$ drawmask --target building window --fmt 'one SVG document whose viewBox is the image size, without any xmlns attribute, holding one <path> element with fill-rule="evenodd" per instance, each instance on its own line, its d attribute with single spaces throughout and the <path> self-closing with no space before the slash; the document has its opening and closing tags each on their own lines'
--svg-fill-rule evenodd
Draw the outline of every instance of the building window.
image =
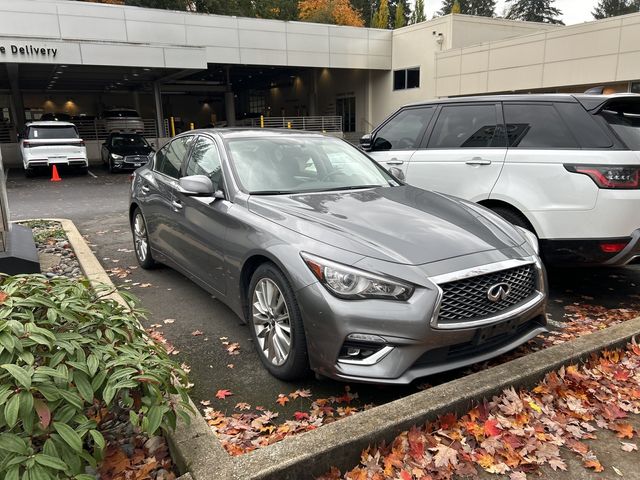
<svg viewBox="0 0 640 480">
<path fill-rule="evenodd" d="M 394 72 L 393 83 L 394 81 L 393 88 L 395 90 L 401 90 L 414 88 L 418 88 L 420 85 L 420 67 L 408 68 L 410 69 L 395 70 Z"/>
<path fill-rule="evenodd" d="M 249 97 L 249 112 L 253 114 L 263 114 L 266 109 L 266 105 L 265 98 L 264 94 L 252 93 Z"/>
<path fill-rule="evenodd" d="M 342 118 L 342 124 L 343 132 L 354 132 L 356 129 L 356 98 L 354 97 L 336 98 L 336 115 L 341 116 Z"/>
</svg>

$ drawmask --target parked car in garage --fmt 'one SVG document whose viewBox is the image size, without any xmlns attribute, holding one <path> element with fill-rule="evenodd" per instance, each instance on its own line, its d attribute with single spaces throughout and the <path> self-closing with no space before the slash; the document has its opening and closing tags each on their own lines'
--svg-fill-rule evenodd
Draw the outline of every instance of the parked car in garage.
<svg viewBox="0 0 640 480">
<path fill-rule="evenodd" d="M 102 116 L 104 120 L 104 125 L 107 132 L 119 132 L 144 133 L 144 123 L 137 110 L 121 108 L 123 109 L 113 109 L 105 111 Z"/>
<path fill-rule="evenodd" d="M 24 131 L 19 140 L 19 147 L 23 162 L 23 166 L 26 176 L 32 176 L 38 168 L 49 167 L 53 165 L 61 165 L 77 167 L 86 174 L 88 170 L 88 161 L 85 143 L 79 136 L 77 128 L 71 123 L 59 121 L 39 121 L 27 123 Z"/>
<path fill-rule="evenodd" d="M 132 170 L 140 167 L 146 164 L 155 151 L 142 135 L 136 134 L 110 133 L 102 145 L 101 150 L 101 157 L 104 164 L 107 165 L 110 172 L 125 170 Z"/>
<path fill-rule="evenodd" d="M 342 140 L 311 133 L 262 129 L 195 130 L 178 136 L 156 153 L 152 162 L 134 172 L 130 200 L 130 220 L 137 259 L 142 268 L 150 268 L 158 262 L 172 266 L 226 304 L 247 323 L 263 366 L 275 376 L 288 381 L 305 375 L 309 369 L 329 377 L 352 381 L 403 384 L 424 376 L 482 361 L 514 348 L 545 330 L 546 276 L 537 252 L 537 240 L 531 232 L 511 225 L 487 209 L 467 201 L 405 185 L 355 147 Z"/>
<path fill-rule="evenodd" d="M 550 264 L 595 265 L 624 265 L 640 259 L 640 108 L 640 95 L 512 95 L 443 99 L 402 107 L 360 142 L 364 150 L 383 166 L 401 168 L 409 184 L 457 196 L 487 207 L 514 224 L 534 232 L 539 237 L 544 260 Z"/>
</svg>

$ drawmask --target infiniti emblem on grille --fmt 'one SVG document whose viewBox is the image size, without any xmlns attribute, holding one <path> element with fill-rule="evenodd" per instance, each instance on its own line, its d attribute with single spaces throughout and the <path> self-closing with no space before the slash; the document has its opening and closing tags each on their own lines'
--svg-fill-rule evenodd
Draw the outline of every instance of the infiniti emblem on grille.
<svg viewBox="0 0 640 480">
<path fill-rule="evenodd" d="M 509 284 L 505 282 L 500 282 L 502 283 L 495 284 L 490 287 L 487 292 L 487 298 L 492 302 L 496 302 L 500 300 L 503 300 L 507 298 L 511 290 L 511 288 Z"/>
</svg>

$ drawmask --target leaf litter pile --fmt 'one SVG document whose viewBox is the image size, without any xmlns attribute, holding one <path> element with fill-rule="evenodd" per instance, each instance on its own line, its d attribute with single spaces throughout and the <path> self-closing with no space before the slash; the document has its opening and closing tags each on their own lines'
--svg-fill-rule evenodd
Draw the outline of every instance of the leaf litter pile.
<svg viewBox="0 0 640 480">
<path fill-rule="evenodd" d="M 361 407 L 357 405 L 358 394 L 351 392 L 347 385 L 344 395 L 312 400 L 308 399 L 311 405 L 303 409 L 302 402 L 292 418 L 281 421 L 278 414 L 258 405 L 251 412 L 251 406 L 243 402 L 237 403 L 230 414 L 211 408 L 204 408 L 203 412 L 206 420 L 228 453 L 235 456 L 275 443 L 287 437 L 315 429 L 321 426 L 341 419 L 372 407 L 371 403 Z M 627 308 L 609 309 L 599 306 L 574 303 L 565 307 L 564 328 L 533 340 L 511 352 L 484 363 L 471 366 L 465 373 L 469 373 L 490 367 L 547 347 L 562 343 L 640 316 L 640 305 Z M 294 392 L 288 395 L 280 394 L 274 401 L 284 407 L 291 399 L 306 398 Z M 216 398 L 229 401 L 233 394 L 229 389 L 220 389 L 216 394 Z M 429 384 L 417 385 L 417 389 L 430 388 Z M 201 401 L 202 407 L 208 407 L 209 401 Z M 432 479 L 450 478 L 436 476 Z M 416 477 L 429 480 L 428 476 Z M 514 480 L 525 478 L 515 476 Z"/>
<path fill-rule="evenodd" d="M 595 472 L 602 472 L 606 469 L 584 440 L 597 438 L 597 429 L 609 429 L 618 437 L 620 450 L 629 452 L 637 450 L 638 433 L 628 421 L 629 414 L 640 414 L 640 347 L 633 341 L 626 350 L 604 351 L 580 367 L 573 365 L 549 374 L 531 391 L 508 389 L 488 402 L 480 404 L 459 418 L 452 414 L 447 414 L 420 427 L 414 427 L 396 437 L 391 444 L 368 448 L 361 453 L 361 465 L 343 475 L 335 468 L 319 479 L 379 480 L 387 478 L 434 480 L 453 479 L 454 475 L 462 477 L 475 477 L 479 470 L 497 474 L 508 474 L 511 480 L 525 480 L 528 473 L 536 472 L 544 464 L 555 470 L 566 470 L 567 466 L 560 455 L 562 447 L 577 454 L 585 467 Z M 610 467 L 617 475 L 622 473 L 614 466 Z"/>
</svg>

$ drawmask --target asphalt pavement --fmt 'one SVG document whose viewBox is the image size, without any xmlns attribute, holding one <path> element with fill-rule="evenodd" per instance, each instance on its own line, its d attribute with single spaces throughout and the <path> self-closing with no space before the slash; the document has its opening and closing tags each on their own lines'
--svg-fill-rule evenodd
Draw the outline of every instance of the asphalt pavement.
<svg viewBox="0 0 640 480">
<path fill-rule="evenodd" d="M 313 399 L 344 395 L 345 383 L 311 377 L 302 382 L 290 383 L 280 381 L 269 375 L 262 366 L 252 344 L 248 328 L 227 307 L 178 273 L 164 266 L 147 272 L 137 267 L 127 216 L 129 177 L 127 173 L 109 174 L 105 169 L 92 167 L 90 176 L 62 172 L 63 181 L 55 183 L 43 176 L 26 179 L 20 170 L 9 170 L 7 185 L 11 220 L 54 217 L 71 219 L 85 237 L 104 268 L 112 271 L 113 282 L 139 297 L 148 314 L 145 326 L 162 325 L 158 329 L 177 350 L 176 359 L 192 368 L 190 376 L 194 386 L 191 394 L 195 402 L 209 401 L 214 408 L 231 413 L 238 401 L 280 412 L 281 417 L 289 416 L 296 410 L 307 410 L 311 400 L 299 398 L 282 407 L 276 403 L 279 393 L 287 394 L 299 389 L 310 389 Z M 564 315 L 564 307 L 573 303 L 589 303 L 619 308 L 639 304 L 640 266 L 613 269 L 591 268 L 549 271 L 550 289 L 549 315 L 553 326 L 561 328 Z M 454 372 L 429 378 L 407 387 L 390 387 L 350 384 L 351 392 L 359 395 L 358 405 L 383 403 L 414 392 L 425 383 L 434 384 L 453 378 L 462 372 Z M 234 395 L 226 400 L 216 400 L 215 395 L 219 389 L 229 389 Z M 230 355 L 227 348 L 237 341 L 239 348 Z"/>
</svg>

